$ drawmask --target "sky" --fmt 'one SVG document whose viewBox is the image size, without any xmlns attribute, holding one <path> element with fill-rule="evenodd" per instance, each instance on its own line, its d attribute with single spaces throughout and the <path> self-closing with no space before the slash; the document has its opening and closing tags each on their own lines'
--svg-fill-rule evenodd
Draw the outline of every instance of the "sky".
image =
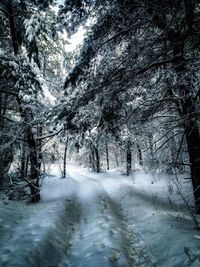
<svg viewBox="0 0 200 267">
<path fill-rule="evenodd" d="M 64 0 L 58 0 L 58 4 L 63 4 L 64 2 Z"/>
<path fill-rule="evenodd" d="M 84 31 L 83 27 L 80 27 L 78 31 L 73 35 L 72 35 L 70 39 L 67 39 L 67 35 L 66 34 L 66 38 L 69 43 L 70 44 L 66 44 L 65 48 L 67 52 L 70 52 L 76 49 L 77 45 L 81 44 L 84 38 L 85 29 Z"/>
<path fill-rule="evenodd" d="M 72 35 L 70 39 L 67 38 L 67 34 L 64 34 L 66 38 L 66 39 L 69 43 L 70 44 L 66 44 L 66 50 L 67 52 L 71 52 L 76 49 L 77 45 L 80 45 L 78 44 L 82 43 L 83 39 L 84 39 L 84 35 L 85 31 L 84 31 L 83 27 L 80 27 L 78 31 L 73 35 Z M 58 5 L 64 4 L 64 0 L 58 0 Z"/>
</svg>

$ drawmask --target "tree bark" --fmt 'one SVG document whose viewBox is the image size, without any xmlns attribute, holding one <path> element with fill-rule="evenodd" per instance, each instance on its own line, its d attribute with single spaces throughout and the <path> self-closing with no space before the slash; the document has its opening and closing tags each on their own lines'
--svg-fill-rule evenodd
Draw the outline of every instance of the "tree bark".
<svg viewBox="0 0 200 267">
<path fill-rule="evenodd" d="M 137 144 L 138 156 L 138 160 L 140 165 L 143 166 L 143 163 L 142 152 L 140 148 L 139 144 Z"/>
<path fill-rule="evenodd" d="M 7 10 L 9 22 L 10 29 L 10 33 L 13 47 L 14 53 L 16 55 L 18 54 L 19 48 L 19 43 L 17 34 L 15 26 L 14 16 L 13 11 L 12 1 L 9 1 L 11 2 L 7 4 Z"/>
<path fill-rule="evenodd" d="M 0 149 L 1 147 L 0 156 L 0 188 L 3 184 L 5 179 L 5 176 L 8 172 L 11 164 L 13 160 L 13 148 L 12 144 L 10 145 L 8 145 L 9 141 L 9 138 L 7 138 L 0 134 Z M 1 133 L 6 132 L 10 129 L 10 126 L 7 122 L 4 117 L 6 114 L 8 102 L 8 95 L 6 94 L 1 93 L 0 96 L 0 123 Z M 6 147 L 5 145 L 6 143 Z"/>
<path fill-rule="evenodd" d="M 63 178 L 66 178 L 66 160 L 67 156 L 68 142 L 68 138 L 65 145 L 64 155 L 64 159 L 62 160 L 64 160 L 63 165 Z"/>
<path fill-rule="evenodd" d="M 31 198 L 31 202 L 38 202 L 40 199 L 39 179 L 39 169 L 37 153 L 37 144 L 33 134 L 32 131 L 31 127 L 28 127 L 27 132 L 27 141 L 30 151 L 30 169 L 31 175 L 30 182 Z"/>
<path fill-rule="evenodd" d="M 38 153 L 38 166 L 39 172 L 41 172 L 42 158 L 43 160 L 42 151 L 42 139 L 38 139 L 37 141 Z M 37 137 L 41 137 L 43 133 L 42 125 L 38 125 L 37 130 Z"/>
<path fill-rule="evenodd" d="M 89 155 L 90 165 L 93 171 L 95 171 L 95 156 L 93 146 L 94 145 L 90 144 L 90 151 Z"/>
<path fill-rule="evenodd" d="M 118 149 L 117 148 L 114 152 L 115 162 L 116 162 L 116 166 L 119 167 L 118 153 Z"/>
<path fill-rule="evenodd" d="M 21 169 L 20 167 L 21 178 L 25 177 L 27 176 L 26 169 L 27 169 L 26 166 L 26 150 L 25 143 L 22 143 L 21 146 Z"/>
<path fill-rule="evenodd" d="M 19 98 L 18 100 L 19 108 L 22 120 L 23 122 L 24 120 L 24 131 L 25 139 L 26 139 L 29 150 L 30 166 L 30 176 L 28 185 L 29 185 L 31 196 L 31 202 L 38 202 L 40 199 L 40 193 L 39 182 L 40 174 L 39 170 L 38 157 L 37 142 L 34 136 L 33 130 L 31 124 L 32 119 L 33 121 L 33 116 L 32 112 L 29 108 L 25 108 L 23 109 L 21 105 Z"/>
<path fill-rule="evenodd" d="M 90 152 L 89 156 L 90 166 L 91 166 L 93 171 L 99 173 L 100 171 L 100 157 L 98 148 L 98 144 L 96 144 L 94 145 L 91 141 L 90 143 Z"/>
<path fill-rule="evenodd" d="M 196 213 L 200 215 L 200 138 L 197 119 L 192 118 L 188 118 L 187 122 L 185 124 L 185 132 L 186 140 L 188 151 L 190 163 L 190 168 L 191 176 L 193 187 L 195 203 Z M 183 109 L 183 113 L 186 113 L 185 115 L 188 116 L 188 111 L 186 114 L 187 109 L 188 110 L 195 112 L 195 107 L 192 103 L 190 99 L 188 99 L 184 105 L 182 105 Z"/>
<path fill-rule="evenodd" d="M 99 173 L 100 171 L 100 157 L 98 149 L 98 146 L 95 147 L 94 145 L 95 160 L 96 162 L 96 172 Z"/>
<path fill-rule="evenodd" d="M 200 215 L 200 137 L 198 125 L 198 121 L 196 109 L 195 104 L 194 89 L 192 85 L 192 77 L 188 74 L 189 70 L 187 67 L 186 61 L 184 57 L 184 42 L 182 38 L 177 36 L 177 39 L 174 40 L 173 54 L 175 61 L 174 68 L 176 72 L 177 76 L 177 83 L 176 92 L 179 96 L 179 100 L 177 103 L 178 110 L 180 115 L 183 119 L 184 122 L 183 127 L 184 127 L 187 146 L 190 163 L 190 168 L 191 176 L 193 187 L 195 203 L 196 213 Z"/>
<path fill-rule="evenodd" d="M 153 157 L 154 150 L 153 143 L 153 135 L 154 134 L 150 133 L 148 135 L 148 139 L 150 154 L 150 156 Z"/>
<path fill-rule="evenodd" d="M 132 149 L 132 144 L 130 140 L 128 140 L 127 143 L 126 158 L 127 164 L 126 169 L 126 173 L 128 177 L 131 173 L 132 169 L 132 154 L 131 147 Z"/>
<path fill-rule="evenodd" d="M 110 167 L 109 164 L 109 153 L 108 146 L 107 141 L 105 145 L 106 145 L 106 159 L 107 165 L 107 169 L 108 171 Z"/>
</svg>

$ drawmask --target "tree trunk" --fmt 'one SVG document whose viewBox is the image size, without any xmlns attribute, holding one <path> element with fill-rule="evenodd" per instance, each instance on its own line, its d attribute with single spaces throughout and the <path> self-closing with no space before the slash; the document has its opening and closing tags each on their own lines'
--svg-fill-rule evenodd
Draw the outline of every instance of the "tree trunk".
<svg viewBox="0 0 200 267">
<path fill-rule="evenodd" d="M 95 158 L 96 164 L 96 172 L 99 173 L 100 171 L 100 158 L 98 148 L 98 146 L 94 147 Z"/>
<path fill-rule="evenodd" d="M 140 148 L 139 144 L 137 144 L 138 156 L 138 160 L 140 165 L 143 166 L 143 163 L 142 152 Z"/>
<path fill-rule="evenodd" d="M 33 119 L 33 115 L 31 110 L 27 108 L 22 109 L 20 100 L 18 98 L 18 101 L 21 117 L 24 122 L 24 135 L 27 142 L 27 145 L 29 149 L 30 167 L 30 177 L 28 181 L 29 189 L 30 187 L 31 197 L 31 202 L 38 202 L 40 199 L 40 194 L 39 181 L 40 175 L 39 170 L 38 159 L 37 142 L 35 139 L 31 124 L 31 123 Z"/>
<path fill-rule="evenodd" d="M 192 125 L 190 125 L 186 131 L 186 137 L 188 149 L 189 156 L 191 165 L 190 170 L 191 168 L 191 174 L 194 192 L 196 210 L 199 215 L 200 213 L 200 140 L 199 131 L 196 124 L 195 126 L 193 121 L 192 123 L 194 128 L 191 130 Z"/>
<path fill-rule="evenodd" d="M 42 158 L 43 160 L 42 151 L 42 141 L 41 139 L 37 141 L 38 153 L 38 166 L 39 172 L 41 172 Z M 43 136 L 42 135 L 43 131 L 42 129 L 42 125 L 38 125 L 37 130 L 37 137 Z"/>
<path fill-rule="evenodd" d="M 8 172 L 10 168 L 10 166 L 13 160 L 13 149 L 12 144 L 9 144 L 10 140 L 9 138 L 4 136 L 4 133 L 10 130 L 10 125 L 8 124 L 7 123 L 3 116 L 7 115 L 6 114 L 8 102 L 9 101 L 8 98 L 9 98 L 7 94 L 2 94 L 1 92 L 0 97 L 0 130 L 1 128 L 0 137 L 0 187 L 2 186 L 4 182 L 5 176 Z"/>
<path fill-rule="evenodd" d="M 109 170 L 109 166 L 110 168 L 109 163 L 109 153 L 107 141 L 105 145 L 106 145 L 106 158 L 107 166 L 107 170 Z"/>
<path fill-rule="evenodd" d="M 40 199 L 39 179 L 39 170 L 37 152 L 37 146 L 36 141 L 34 138 L 31 127 L 30 126 L 28 130 L 27 128 L 27 141 L 30 151 L 30 171 L 31 175 L 30 182 L 31 198 L 31 202 L 38 202 Z"/>
<path fill-rule="evenodd" d="M 188 120 L 185 125 L 185 132 L 186 140 L 188 151 L 190 163 L 190 168 L 192 183 L 194 192 L 195 206 L 197 215 L 198 214 L 200 214 L 200 138 L 198 126 L 197 118 L 188 118 Z M 191 113 L 195 112 L 195 107 L 191 102 L 189 98 L 188 100 L 185 104 L 188 111 L 189 110 L 193 112 Z M 185 110 L 186 111 L 183 106 L 183 111 Z"/>
<path fill-rule="evenodd" d="M 16 56 L 19 50 L 19 42 L 15 26 L 14 15 L 13 9 L 13 5 L 11 1 L 9 1 L 11 2 L 7 4 L 7 12 L 9 21 L 10 31 L 11 38 L 14 52 L 14 53 Z"/>
<path fill-rule="evenodd" d="M 21 169 L 20 167 L 21 178 L 23 178 L 27 176 L 26 169 L 27 169 L 26 166 L 26 148 L 25 143 L 22 143 L 21 148 Z"/>
<path fill-rule="evenodd" d="M 153 134 L 151 133 L 149 133 L 148 138 L 149 148 L 150 152 L 150 156 L 153 157 L 154 152 L 153 143 Z"/>
<path fill-rule="evenodd" d="M 4 168 L 3 163 L 3 162 L 4 161 L 0 160 L 0 189 L 3 184 L 4 178 L 3 166 Z"/>
<path fill-rule="evenodd" d="M 4 171 L 3 156 L 3 152 L 4 152 L 2 148 L 4 144 L 5 140 L 4 142 L 3 137 L 1 134 L 0 132 L 0 145 L 1 149 L 0 154 L 0 189 L 3 184 L 4 180 Z M 3 131 L 4 125 L 4 121 L 3 117 L 0 116 L 0 125 L 2 131 Z M 0 115 L 2 114 L 2 107 L 1 109 L 2 105 L 1 103 L 2 101 L 2 93 L 0 96 Z"/>
<path fill-rule="evenodd" d="M 66 160 L 67 156 L 68 142 L 68 138 L 67 141 L 65 145 L 64 155 L 63 170 L 63 178 L 66 178 Z"/>
<path fill-rule="evenodd" d="M 132 167 L 132 154 L 131 147 L 132 149 L 132 144 L 130 140 L 128 140 L 127 142 L 127 146 L 126 157 L 127 159 L 126 162 L 127 160 L 126 173 L 128 177 L 131 173 Z"/>
<path fill-rule="evenodd" d="M 191 82 L 192 78 L 188 72 L 190 71 L 187 67 L 185 58 L 184 57 L 184 51 L 183 40 L 177 36 L 177 39 L 174 40 L 174 47 L 173 51 L 174 61 L 174 68 L 176 72 L 177 76 L 177 83 L 176 92 L 179 96 L 179 100 L 177 101 L 177 105 L 180 116 L 183 118 L 184 123 L 183 123 L 188 151 L 189 158 L 190 162 L 190 169 L 193 188 L 195 203 L 196 213 L 200 215 L 200 138 L 198 126 L 198 121 L 195 103 L 194 93 L 194 89 Z"/>
<path fill-rule="evenodd" d="M 26 157 L 25 171 L 25 172 L 26 177 L 28 173 L 29 161 L 29 153 Z"/>
<path fill-rule="evenodd" d="M 120 156 L 119 154 L 120 158 L 120 166 L 123 166 L 124 160 L 124 149 L 121 149 L 121 147 L 119 153 L 120 151 Z"/>
<path fill-rule="evenodd" d="M 118 150 L 117 148 L 114 152 L 115 161 L 117 166 L 118 168 L 119 166 L 118 154 Z"/>
<path fill-rule="evenodd" d="M 90 166 L 93 172 L 94 170 L 95 172 L 95 158 L 94 149 L 92 143 L 90 143 L 90 147 L 89 158 Z"/>
</svg>

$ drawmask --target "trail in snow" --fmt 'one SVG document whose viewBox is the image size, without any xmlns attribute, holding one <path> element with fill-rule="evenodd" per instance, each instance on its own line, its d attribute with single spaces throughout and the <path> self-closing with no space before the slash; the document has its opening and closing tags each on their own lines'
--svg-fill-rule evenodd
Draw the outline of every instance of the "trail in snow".
<svg viewBox="0 0 200 267">
<path fill-rule="evenodd" d="M 143 172 L 135 173 L 135 177 L 125 177 L 117 170 L 98 174 L 91 173 L 86 169 L 68 165 L 68 179 L 59 179 L 59 172 L 54 170 L 55 176 L 46 177 L 41 194 L 42 198 L 41 202 L 35 205 L 27 205 L 11 201 L 4 202 L 0 199 L 0 267 L 110 267 L 145 267 L 158 266 L 166 267 L 199 266 L 199 233 L 195 230 L 191 219 L 186 213 L 179 210 L 183 205 L 174 188 L 172 193 L 169 197 L 167 180 L 163 177 L 159 181 Z M 190 262 L 184 252 L 184 246 L 188 246 L 195 255 Z M 177 215 L 180 219 L 176 220 Z"/>
<path fill-rule="evenodd" d="M 199 246 L 200 234 L 196 229 L 193 221 L 187 209 L 185 209 L 184 203 L 178 192 L 176 187 L 173 183 L 173 177 L 156 175 L 154 176 L 147 174 L 139 170 L 132 174 L 134 175 L 129 177 L 121 175 L 120 171 L 116 170 L 112 170 L 108 172 L 99 174 L 90 173 L 86 168 L 76 168 L 72 167 L 69 174 L 76 180 L 84 175 L 101 185 L 108 194 L 111 200 L 122 208 L 123 214 L 125 214 L 129 226 L 131 226 L 135 241 L 133 246 L 138 246 L 143 255 L 147 256 L 155 266 L 169 267 L 178 267 L 187 266 L 200 267 L 200 253 Z M 183 183 L 181 182 L 182 186 L 181 190 L 190 205 L 193 203 L 191 183 Z M 184 251 L 185 247 L 190 249 L 190 260 Z M 87 186 L 84 190 L 87 191 Z M 147 264 L 145 266 L 152 266 Z M 179 178 L 184 179 L 184 177 Z"/>
<path fill-rule="evenodd" d="M 72 178 L 77 176 L 82 185 L 78 194 L 81 201 L 82 209 L 82 215 L 79 226 L 72 239 L 72 246 L 68 254 L 69 259 L 71 266 L 76 267 L 122 267 L 153 266 L 153 264 L 148 256 L 139 245 L 134 235 L 133 229 L 128 223 L 121 207 L 114 201 L 111 198 L 98 181 L 89 177 L 78 174 L 76 172 L 71 174 Z"/>
</svg>

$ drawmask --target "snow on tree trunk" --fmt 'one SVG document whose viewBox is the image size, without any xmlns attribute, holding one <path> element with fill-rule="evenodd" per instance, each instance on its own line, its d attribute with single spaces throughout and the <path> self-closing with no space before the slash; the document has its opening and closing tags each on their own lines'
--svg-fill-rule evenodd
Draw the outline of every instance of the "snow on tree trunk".
<svg viewBox="0 0 200 267">
<path fill-rule="evenodd" d="M 22 120 L 24 123 L 24 135 L 29 149 L 30 165 L 30 176 L 28 180 L 24 177 L 28 183 L 30 189 L 31 195 L 31 202 L 38 202 L 40 199 L 40 194 L 39 181 L 40 175 L 39 170 L 38 157 L 37 142 L 35 138 L 31 123 L 33 120 L 33 116 L 32 111 L 28 108 L 23 108 L 19 99 L 18 98 L 18 103 L 20 108 L 20 112 Z"/>
</svg>

